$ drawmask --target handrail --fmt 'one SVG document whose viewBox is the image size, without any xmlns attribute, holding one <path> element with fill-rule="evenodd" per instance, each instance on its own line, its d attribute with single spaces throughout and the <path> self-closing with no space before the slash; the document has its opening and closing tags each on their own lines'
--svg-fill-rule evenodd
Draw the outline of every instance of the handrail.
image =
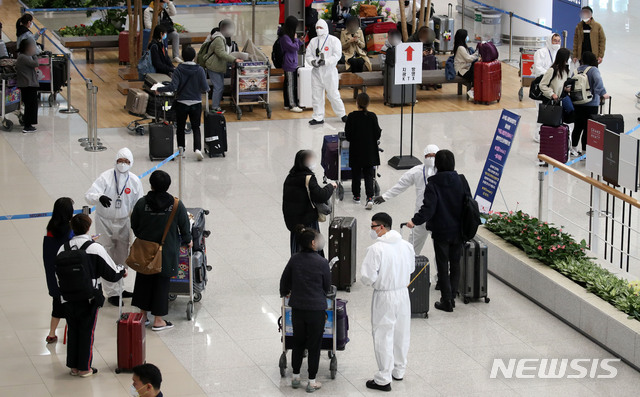
<svg viewBox="0 0 640 397">
<path fill-rule="evenodd" d="M 604 183 L 590 177 L 563 163 L 543 154 L 539 154 L 537 158 L 553 167 L 565 172 L 570 175 L 587 183 L 594 187 L 603 191 L 637 208 L 640 208 L 640 201 L 621 192 L 616 189 L 611 187 Z"/>
</svg>

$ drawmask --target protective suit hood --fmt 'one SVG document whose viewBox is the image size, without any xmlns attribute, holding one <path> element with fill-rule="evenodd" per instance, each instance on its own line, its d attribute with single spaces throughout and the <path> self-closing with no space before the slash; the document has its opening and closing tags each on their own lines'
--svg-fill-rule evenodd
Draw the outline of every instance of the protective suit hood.
<svg viewBox="0 0 640 397">
<path fill-rule="evenodd" d="M 430 144 L 426 146 L 424 150 L 424 156 L 428 155 L 426 154 L 434 153 L 434 154 L 438 152 L 439 151 L 439 147 L 437 145 L 433 144 Z"/>
<path fill-rule="evenodd" d="M 316 24 L 315 26 L 317 35 L 320 37 L 320 36 L 324 37 L 325 36 L 329 33 L 328 30 L 328 26 L 325 20 L 321 19 L 319 19 Z M 320 30 L 317 29 L 320 28 Z"/>
<path fill-rule="evenodd" d="M 400 233 L 394 230 L 390 230 L 385 234 L 377 238 L 376 242 L 381 242 L 391 244 L 395 244 L 402 240 L 402 237 Z"/>
<path fill-rule="evenodd" d="M 545 43 L 546 48 L 553 54 L 552 58 L 555 59 L 555 55 L 557 52 L 557 50 L 553 48 L 552 40 L 553 36 L 554 35 L 551 35 L 547 37 Z"/>
<path fill-rule="evenodd" d="M 131 168 L 134 164 L 134 160 L 132 152 L 128 148 L 124 147 L 126 148 L 122 148 L 117 152 L 115 160 L 117 162 L 118 159 L 122 158 L 126 158 L 130 163 Z"/>
</svg>

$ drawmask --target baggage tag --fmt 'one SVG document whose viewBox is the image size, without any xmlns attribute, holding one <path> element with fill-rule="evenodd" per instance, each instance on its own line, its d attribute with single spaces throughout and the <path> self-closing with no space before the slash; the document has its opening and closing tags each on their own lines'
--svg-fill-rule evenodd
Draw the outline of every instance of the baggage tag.
<svg viewBox="0 0 640 397">
<path fill-rule="evenodd" d="M 115 209 L 120 209 L 122 205 L 122 200 L 119 198 L 117 198 L 115 202 Z"/>
</svg>

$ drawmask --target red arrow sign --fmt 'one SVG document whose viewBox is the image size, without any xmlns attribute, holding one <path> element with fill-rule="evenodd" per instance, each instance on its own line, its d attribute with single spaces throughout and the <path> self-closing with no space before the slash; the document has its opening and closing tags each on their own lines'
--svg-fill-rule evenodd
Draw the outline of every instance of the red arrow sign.
<svg viewBox="0 0 640 397">
<path fill-rule="evenodd" d="M 407 61 L 412 61 L 412 54 L 414 51 L 414 49 L 410 46 L 408 47 L 407 47 L 405 51 L 407 52 Z"/>
</svg>

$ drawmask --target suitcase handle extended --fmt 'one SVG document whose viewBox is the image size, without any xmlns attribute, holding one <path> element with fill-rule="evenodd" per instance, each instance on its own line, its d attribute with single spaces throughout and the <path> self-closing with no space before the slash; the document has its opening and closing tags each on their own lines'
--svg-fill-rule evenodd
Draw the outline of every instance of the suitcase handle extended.
<svg viewBox="0 0 640 397">
<path fill-rule="evenodd" d="M 427 262 L 416 276 L 411 280 L 407 287 L 410 287 L 415 280 L 422 274 L 429 265 L 429 264 L 428 260 Z M 408 224 L 406 223 L 401 223 L 400 228 L 402 232 L 402 228 Z M 415 234 L 412 233 L 412 246 L 415 240 Z"/>
<path fill-rule="evenodd" d="M 603 111 L 604 106 L 607 100 L 601 97 L 600 104 L 600 114 L 604 114 Z M 611 114 L 612 108 L 612 98 L 613 97 L 609 96 L 609 107 L 608 114 Z"/>
</svg>

